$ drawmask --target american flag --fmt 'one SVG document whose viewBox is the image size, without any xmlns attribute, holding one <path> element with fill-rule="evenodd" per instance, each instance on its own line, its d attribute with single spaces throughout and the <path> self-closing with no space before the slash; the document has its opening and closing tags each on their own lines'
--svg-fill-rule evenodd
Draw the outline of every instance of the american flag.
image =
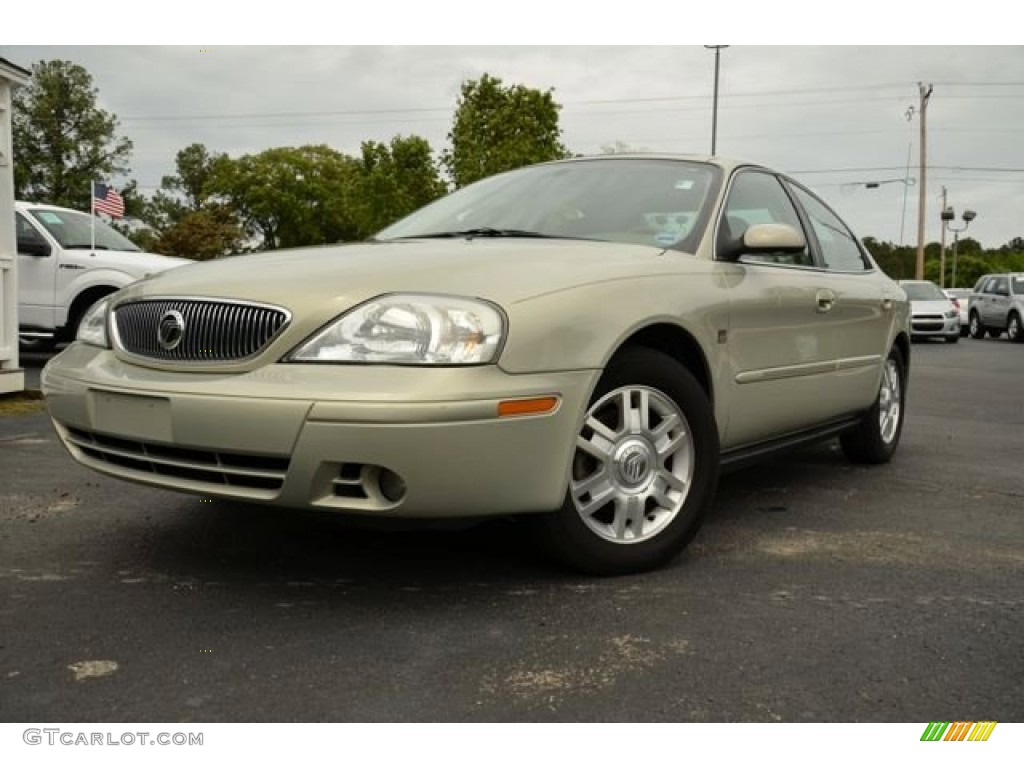
<svg viewBox="0 0 1024 768">
<path fill-rule="evenodd" d="M 120 194 L 113 187 L 98 183 L 94 183 L 93 202 L 94 210 L 108 215 L 114 218 L 120 218 L 124 216 L 125 212 L 124 201 Z"/>
</svg>

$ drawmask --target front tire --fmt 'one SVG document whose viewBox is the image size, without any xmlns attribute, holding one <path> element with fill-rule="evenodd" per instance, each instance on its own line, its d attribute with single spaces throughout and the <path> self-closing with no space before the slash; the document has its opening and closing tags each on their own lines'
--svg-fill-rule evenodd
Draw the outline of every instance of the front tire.
<svg viewBox="0 0 1024 768">
<path fill-rule="evenodd" d="M 540 541 L 551 554 L 570 567 L 592 574 L 608 576 L 652 570 L 669 562 L 693 539 L 713 498 L 719 471 L 719 445 L 717 428 L 708 396 L 689 370 L 665 354 L 645 348 L 631 348 L 617 353 L 601 378 L 583 418 L 577 438 L 565 500 L 560 510 L 536 518 Z"/>
<path fill-rule="evenodd" d="M 982 339 L 985 334 L 985 327 L 981 323 L 979 314 L 976 312 L 972 312 L 969 317 L 969 328 L 970 336 L 974 339 Z"/>
<path fill-rule="evenodd" d="M 877 464 L 890 462 L 900 439 L 905 414 L 906 366 L 902 353 L 897 347 L 892 347 L 884 367 L 878 395 L 874 404 L 857 427 L 843 434 L 840 439 L 841 446 L 848 459 L 856 463 Z"/>
</svg>

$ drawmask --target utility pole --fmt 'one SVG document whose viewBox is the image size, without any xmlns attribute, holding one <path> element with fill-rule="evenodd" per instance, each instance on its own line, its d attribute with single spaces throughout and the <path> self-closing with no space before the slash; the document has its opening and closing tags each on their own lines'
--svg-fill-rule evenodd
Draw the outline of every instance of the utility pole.
<svg viewBox="0 0 1024 768">
<path fill-rule="evenodd" d="M 933 91 L 932 83 L 926 86 L 923 82 L 919 82 L 920 105 L 919 109 L 920 121 L 920 172 L 918 237 L 915 273 L 915 279 L 924 280 L 925 232 L 927 178 L 926 174 L 927 160 L 927 130 L 926 125 L 927 107 Z"/>
<path fill-rule="evenodd" d="M 944 214 L 947 210 L 947 190 L 944 185 L 942 188 L 942 203 L 940 211 L 940 215 L 942 224 L 941 233 L 940 260 L 940 288 L 945 288 L 945 272 L 946 250 L 946 219 Z"/>
<path fill-rule="evenodd" d="M 717 123 L 718 103 L 719 81 L 720 57 L 721 50 L 730 46 L 726 45 L 705 45 L 704 47 L 715 51 L 714 85 L 713 98 L 712 131 L 711 154 L 713 157 L 716 153 Z"/>
</svg>

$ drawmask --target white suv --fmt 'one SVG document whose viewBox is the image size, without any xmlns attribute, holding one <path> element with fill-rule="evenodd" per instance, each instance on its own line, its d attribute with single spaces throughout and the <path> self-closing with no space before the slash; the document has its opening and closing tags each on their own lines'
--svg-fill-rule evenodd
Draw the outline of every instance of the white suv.
<svg viewBox="0 0 1024 768">
<path fill-rule="evenodd" d="M 188 260 L 143 252 L 129 240 L 101 221 L 95 221 L 95 247 L 93 247 L 92 220 L 89 214 L 50 205 L 16 202 L 15 207 L 18 258 L 19 314 L 19 335 L 23 350 L 43 351 L 58 342 L 73 340 L 80 319 L 88 308 L 101 298 L 143 277 L 192 262 Z"/>
<path fill-rule="evenodd" d="M 1024 342 L 1024 272 L 986 275 L 979 279 L 975 286 L 971 297 L 969 321 L 971 338 L 979 339 L 984 337 L 986 333 L 993 338 L 999 336 L 1005 331 L 1010 340 L 1016 342 Z"/>
</svg>

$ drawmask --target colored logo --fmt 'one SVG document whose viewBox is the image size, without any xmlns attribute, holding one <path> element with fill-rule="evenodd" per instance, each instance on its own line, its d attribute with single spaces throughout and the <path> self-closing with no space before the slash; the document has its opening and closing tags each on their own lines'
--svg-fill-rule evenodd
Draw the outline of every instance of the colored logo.
<svg viewBox="0 0 1024 768">
<path fill-rule="evenodd" d="M 959 722 L 930 722 L 921 737 L 920 741 L 987 741 L 997 723 L 996 721 L 971 722 L 957 721 Z"/>
</svg>

